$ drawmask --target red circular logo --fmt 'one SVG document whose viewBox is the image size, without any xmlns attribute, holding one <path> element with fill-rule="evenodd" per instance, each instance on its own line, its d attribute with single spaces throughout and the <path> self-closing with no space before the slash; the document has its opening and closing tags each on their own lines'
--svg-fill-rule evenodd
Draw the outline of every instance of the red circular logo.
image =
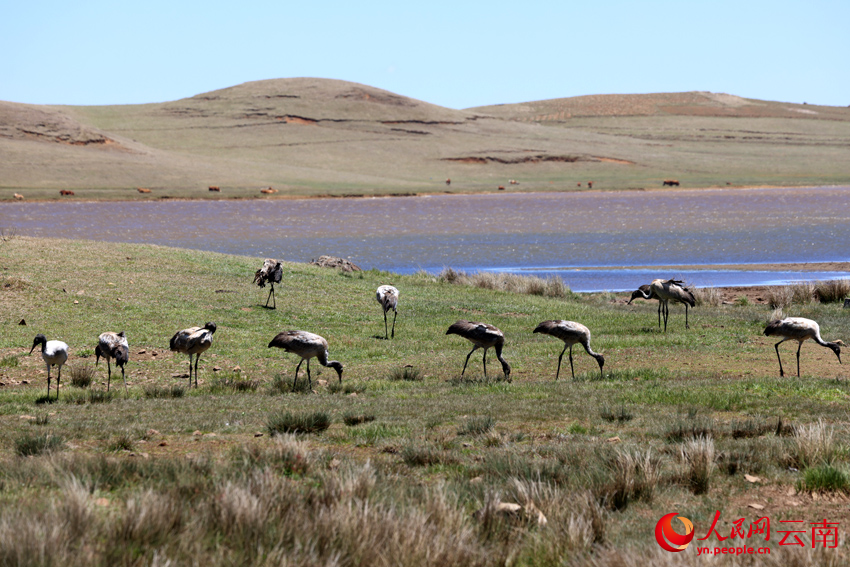
<svg viewBox="0 0 850 567">
<path fill-rule="evenodd" d="M 680 552 L 688 547 L 694 537 L 694 528 L 692 522 L 683 516 L 678 516 L 676 512 L 664 515 L 658 522 L 655 529 L 655 536 L 658 543 L 663 549 L 672 552 Z M 672 526 L 673 517 L 677 517 L 685 527 L 685 533 L 681 534 L 675 531 Z"/>
</svg>

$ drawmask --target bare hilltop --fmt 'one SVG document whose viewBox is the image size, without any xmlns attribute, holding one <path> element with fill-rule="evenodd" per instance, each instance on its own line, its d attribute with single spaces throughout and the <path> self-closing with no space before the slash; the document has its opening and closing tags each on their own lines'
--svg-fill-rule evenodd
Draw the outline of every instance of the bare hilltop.
<svg viewBox="0 0 850 567">
<path fill-rule="evenodd" d="M 0 199 L 13 199 L 15 192 L 27 199 L 59 198 L 59 190 L 72 191 L 76 199 L 325 196 L 408 194 L 442 192 L 578 190 L 592 181 L 594 189 L 612 190 L 661 188 L 664 180 L 677 181 L 680 187 L 716 187 L 761 185 L 794 186 L 850 184 L 850 108 L 764 101 L 706 92 L 589 96 L 453 110 L 360 84 L 326 79 L 299 78 L 252 82 L 175 101 L 155 104 L 104 106 L 47 106 L 0 102 Z"/>
</svg>

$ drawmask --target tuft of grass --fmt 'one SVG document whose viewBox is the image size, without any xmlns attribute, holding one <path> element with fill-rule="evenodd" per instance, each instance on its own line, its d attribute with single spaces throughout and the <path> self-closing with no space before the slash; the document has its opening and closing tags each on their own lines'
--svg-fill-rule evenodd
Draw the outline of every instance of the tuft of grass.
<svg viewBox="0 0 850 567">
<path fill-rule="evenodd" d="M 0 368 L 14 368 L 19 366 L 19 360 L 18 356 L 14 355 L 9 355 L 0 359 Z"/>
<path fill-rule="evenodd" d="M 777 426 L 766 421 L 762 421 L 754 419 L 748 419 L 741 421 L 734 421 L 730 427 L 730 434 L 733 439 L 749 438 L 758 437 L 777 430 Z"/>
<path fill-rule="evenodd" d="M 495 420 L 490 416 L 478 416 L 468 419 L 466 423 L 457 428 L 457 435 L 482 435 L 491 431 L 495 425 Z"/>
<path fill-rule="evenodd" d="M 680 449 L 682 460 L 686 465 L 685 480 L 694 494 L 704 494 L 709 491 L 711 475 L 716 466 L 715 457 L 715 447 L 712 437 L 700 436 L 685 442 Z"/>
<path fill-rule="evenodd" d="M 127 432 L 123 432 L 111 440 L 110 441 L 107 446 L 107 450 L 112 451 L 132 451 L 134 447 L 135 442 L 131 434 Z"/>
<path fill-rule="evenodd" d="M 719 288 L 709 287 L 698 288 L 694 286 L 689 286 L 694 295 L 696 304 L 698 306 L 707 306 L 716 307 L 722 304 L 722 297 Z"/>
<path fill-rule="evenodd" d="M 819 281 L 814 284 L 815 290 L 814 295 L 817 300 L 822 303 L 829 303 L 842 302 L 850 293 L 850 280 L 844 279 Z"/>
<path fill-rule="evenodd" d="M 470 286 L 490 290 L 504 291 L 514 293 L 559 298 L 565 298 L 572 294 L 571 290 L 560 277 L 554 276 L 547 278 L 543 278 L 536 276 L 526 276 L 510 273 L 482 272 L 470 274 L 448 267 L 442 270 L 438 276 L 439 280 L 447 283 Z"/>
<path fill-rule="evenodd" d="M 34 456 L 53 452 L 60 449 L 65 445 L 65 441 L 63 437 L 52 433 L 42 433 L 34 434 L 26 433 L 15 439 L 15 453 L 20 456 Z"/>
<path fill-rule="evenodd" d="M 633 414 L 627 410 L 625 406 L 620 405 L 617 409 L 613 410 L 607 405 L 600 410 L 600 417 L 605 421 L 622 423 L 633 419 Z"/>
<path fill-rule="evenodd" d="M 769 306 L 773 309 L 780 309 L 788 307 L 793 303 L 794 297 L 793 289 L 789 286 L 772 286 L 767 289 L 766 294 L 766 299 Z"/>
<path fill-rule="evenodd" d="M 343 423 L 348 426 L 354 426 L 362 424 L 371 422 L 375 420 L 375 416 L 371 414 L 359 414 L 347 412 L 343 417 Z"/>
<path fill-rule="evenodd" d="M 48 425 L 50 420 L 49 414 L 45 413 L 36 416 L 34 421 L 33 423 L 40 426 L 44 425 Z"/>
<path fill-rule="evenodd" d="M 806 305 L 813 302 L 815 297 L 815 284 L 812 282 L 799 282 L 791 285 L 793 303 Z"/>
<path fill-rule="evenodd" d="M 822 464 L 832 464 L 838 455 L 838 448 L 834 436 L 834 427 L 826 425 L 822 419 L 815 423 L 795 427 L 795 432 L 791 446 L 791 457 L 794 463 L 800 468 L 807 468 Z"/>
<path fill-rule="evenodd" d="M 320 411 L 300 413 L 286 412 L 273 413 L 267 420 L 267 429 L 271 435 L 275 435 L 283 433 L 301 434 L 318 433 L 328 429 L 331 423 L 331 418 L 328 413 Z"/>
<path fill-rule="evenodd" d="M 680 442 L 701 437 L 713 437 L 716 432 L 715 423 L 713 419 L 694 414 L 680 419 L 675 423 L 668 427 L 664 435 L 665 439 L 670 442 Z"/>
<path fill-rule="evenodd" d="M 114 396 L 113 392 L 104 390 L 86 389 L 88 390 L 72 390 L 67 393 L 64 399 L 68 403 L 78 405 L 106 403 L 111 402 Z"/>
<path fill-rule="evenodd" d="M 439 464 L 445 464 L 458 461 L 450 457 L 447 453 L 430 444 L 420 445 L 414 445 L 410 444 L 404 446 L 400 453 L 401 457 L 405 464 L 411 467 L 424 466 L 431 466 Z"/>
<path fill-rule="evenodd" d="M 387 377 L 388 380 L 393 381 L 421 381 L 425 378 L 418 369 L 408 366 L 401 368 L 394 368 Z"/>
<path fill-rule="evenodd" d="M 95 366 L 83 364 L 81 365 L 69 366 L 70 380 L 71 385 L 78 388 L 88 388 L 93 381 L 96 373 Z"/>
<path fill-rule="evenodd" d="M 804 470 L 802 479 L 797 486 L 799 490 L 809 492 L 846 492 L 850 491 L 850 476 L 845 472 L 831 465 L 825 464 L 810 468 Z"/>
<path fill-rule="evenodd" d="M 211 392 L 215 394 L 255 392 L 260 386 L 260 381 L 255 379 L 249 379 L 242 376 L 241 373 L 235 372 L 230 375 L 217 376 L 209 383 L 208 387 Z"/>
<path fill-rule="evenodd" d="M 143 390 L 145 398 L 151 399 L 172 398 L 182 398 L 185 394 L 185 387 L 178 385 L 167 386 L 153 385 L 146 385 Z"/>
<path fill-rule="evenodd" d="M 608 467 L 610 479 L 598 492 L 603 501 L 613 509 L 622 510 L 626 508 L 631 501 L 643 500 L 651 503 L 660 480 L 660 467 L 659 460 L 653 457 L 648 449 L 645 454 L 638 450 L 633 452 L 618 450 L 613 459 L 609 460 Z"/>
</svg>

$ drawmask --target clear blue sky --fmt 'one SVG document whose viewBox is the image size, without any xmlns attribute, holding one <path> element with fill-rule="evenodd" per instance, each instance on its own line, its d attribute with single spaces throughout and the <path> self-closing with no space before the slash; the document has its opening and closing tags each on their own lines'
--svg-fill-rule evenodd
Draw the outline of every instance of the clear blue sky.
<svg viewBox="0 0 850 567">
<path fill-rule="evenodd" d="M 702 90 L 770 100 L 842 106 L 850 105 L 850 0 L 591 1 L 541 0 L 487 1 L 373 2 L 168 0 L 125 2 L 118 0 L 0 0 L 0 100 L 40 104 L 94 105 L 163 102 L 255 80 L 294 77 L 320 77 L 354 81 L 451 108 L 518 102 L 592 94 L 667 92 Z"/>
</svg>

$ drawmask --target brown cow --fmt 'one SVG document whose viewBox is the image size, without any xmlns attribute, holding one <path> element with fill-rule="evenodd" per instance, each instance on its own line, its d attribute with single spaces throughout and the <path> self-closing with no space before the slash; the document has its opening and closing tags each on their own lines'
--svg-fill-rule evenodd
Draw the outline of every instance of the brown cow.
<svg viewBox="0 0 850 567">
<path fill-rule="evenodd" d="M 502 191 L 505 190 L 505 186 L 501 185 L 499 185 L 498 188 L 498 190 Z"/>
<path fill-rule="evenodd" d="M 24 196 L 20 194 L 16 193 L 13 194 L 14 199 L 19 200 L 23 200 L 24 198 Z"/>
<path fill-rule="evenodd" d="M 678 180 L 664 180 L 663 182 L 663 186 L 671 186 L 669 187 L 675 186 L 679 186 L 680 184 Z"/>
<path fill-rule="evenodd" d="M 449 178 L 447 178 L 445 182 L 447 186 L 451 185 L 451 179 Z"/>
<path fill-rule="evenodd" d="M 593 185 L 593 181 L 588 181 L 587 184 L 588 188 L 592 189 Z"/>
<path fill-rule="evenodd" d="M 272 194 L 277 192 L 278 191 L 274 189 L 270 187 L 266 189 L 261 189 L 260 192 L 264 194 Z"/>
<path fill-rule="evenodd" d="M 215 192 L 219 192 L 221 191 L 219 186 L 209 186 L 208 189 L 208 191 Z"/>
<path fill-rule="evenodd" d="M 138 187 L 136 188 L 139 193 L 149 193 L 152 191 L 150 190 L 151 189 Z"/>
<path fill-rule="evenodd" d="M 63 196 L 71 196 L 75 195 L 74 191 L 70 190 L 60 190 L 60 195 Z"/>
<path fill-rule="evenodd" d="M 577 185 L 577 187 L 581 188 L 582 187 L 582 183 L 580 182 L 578 182 Z"/>
</svg>

